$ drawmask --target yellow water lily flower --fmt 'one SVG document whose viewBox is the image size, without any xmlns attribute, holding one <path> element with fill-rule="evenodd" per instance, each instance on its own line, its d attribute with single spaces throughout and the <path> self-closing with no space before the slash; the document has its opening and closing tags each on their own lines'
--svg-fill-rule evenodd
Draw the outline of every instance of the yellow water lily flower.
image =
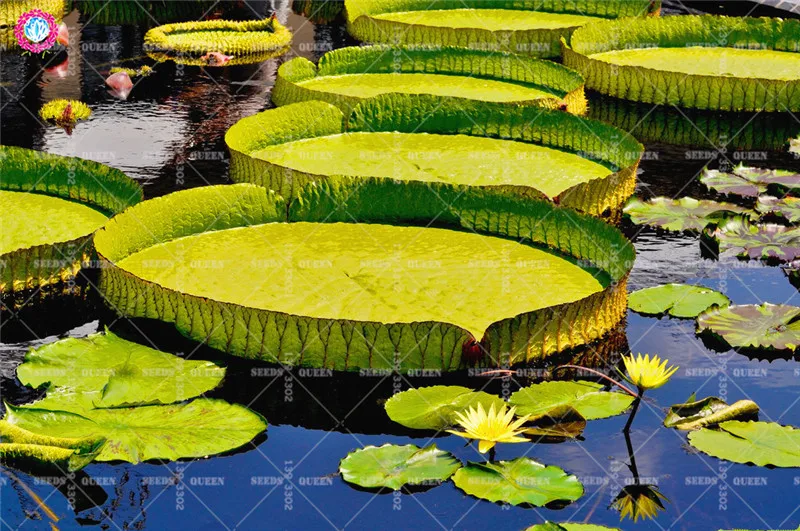
<svg viewBox="0 0 800 531">
<path fill-rule="evenodd" d="M 620 520 L 627 518 L 636 522 L 640 519 L 653 519 L 657 516 L 659 511 L 666 511 L 662 500 L 669 503 L 668 499 L 660 493 L 656 487 L 652 485 L 632 485 L 622 489 L 618 496 L 611 502 L 611 507 L 620 512 Z"/>
<path fill-rule="evenodd" d="M 498 443 L 511 443 L 526 442 L 529 440 L 518 435 L 524 431 L 521 427 L 530 417 L 526 415 L 514 421 L 516 406 L 509 409 L 504 404 L 500 410 L 496 411 L 493 403 L 487 412 L 479 402 L 477 409 L 470 407 L 465 413 L 461 412 L 457 413 L 457 422 L 466 431 L 447 430 L 448 432 L 458 436 L 479 441 L 479 453 L 486 453 Z"/>
<path fill-rule="evenodd" d="M 641 390 L 654 389 L 663 386 L 678 369 L 678 366 L 667 368 L 668 360 L 661 360 L 659 356 L 655 355 L 651 358 L 647 354 L 643 356 L 640 354 L 635 358 L 632 353 L 631 356 L 622 358 L 627 372 L 629 381 L 635 385 Z"/>
</svg>

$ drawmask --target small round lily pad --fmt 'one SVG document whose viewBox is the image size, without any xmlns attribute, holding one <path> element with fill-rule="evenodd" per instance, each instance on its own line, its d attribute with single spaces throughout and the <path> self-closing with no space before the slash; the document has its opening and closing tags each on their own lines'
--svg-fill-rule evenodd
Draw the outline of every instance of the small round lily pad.
<svg viewBox="0 0 800 531">
<path fill-rule="evenodd" d="M 709 332 L 721 338 L 733 347 L 741 348 L 785 350 L 794 351 L 800 344 L 800 307 L 778 304 L 765 303 L 761 305 L 736 305 L 711 309 L 697 317 L 698 332 Z"/>
<path fill-rule="evenodd" d="M 345 481 L 366 488 L 388 488 L 396 491 L 407 485 L 423 485 L 445 481 L 457 470 L 461 467 L 461 463 L 448 452 L 438 449 L 435 444 L 421 449 L 413 445 L 398 445 L 386 444 L 380 447 L 368 446 L 350 453 L 341 461 L 339 469 Z"/>
<path fill-rule="evenodd" d="M 456 414 L 465 411 L 471 407 L 476 408 L 480 403 L 487 412 L 492 404 L 497 411 L 504 406 L 503 400 L 497 396 L 482 392 L 477 392 L 465 387 L 457 386 L 431 386 L 408 390 L 394 395 L 386 402 L 385 407 L 387 414 L 393 421 L 410 428 L 417 429 L 441 429 L 455 424 Z"/>
<path fill-rule="evenodd" d="M 637 198 L 632 198 L 623 209 L 624 214 L 635 224 L 652 226 L 671 231 L 688 232 L 698 232 L 710 223 L 751 212 L 749 209 L 730 203 L 726 203 L 709 200 L 699 200 L 689 197 L 674 199 L 663 197 L 658 197 L 643 201 Z"/>
<path fill-rule="evenodd" d="M 713 306 L 723 307 L 730 304 L 730 300 L 723 294 L 712 289 L 701 286 L 672 283 L 638 290 L 629 295 L 628 304 L 629 308 L 636 312 L 648 315 L 668 314 L 678 318 L 694 318 L 704 311 Z"/>
</svg>

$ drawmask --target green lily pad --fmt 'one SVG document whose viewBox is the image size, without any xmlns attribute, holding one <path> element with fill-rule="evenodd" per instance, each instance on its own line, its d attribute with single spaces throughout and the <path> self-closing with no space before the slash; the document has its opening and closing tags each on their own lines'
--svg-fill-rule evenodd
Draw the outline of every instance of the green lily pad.
<svg viewBox="0 0 800 531">
<path fill-rule="evenodd" d="M 154 459 L 172 460 L 203 457 L 233 450 L 245 445 L 266 429 L 266 421 L 258 414 L 242 406 L 215 399 L 197 399 L 188 403 L 127 408 L 89 409 L 78 413 L 55 409 L 58 404 L 52 401 L 48 404 L 54 409 L 42 409 L 38 403 L 20 407 L 7 405 L 6 422 L 40 435 L 64 438 L 101 437 L 108 439 L 96 459 L 100 461 L 125 461 L 133 463 Z"/>
<path fill-rule="evenodd" d="M 711 309 L 697 317 L 698 332 L 709 332 L 721 338 L 732 347 L 741 348 L 787 350 L 795 350 L 800 343 L 800 307 L 765 303 L 761 305 L 738 305 Z"/>
<path fill-rule="evenodd" d="M 673 317 L 684 318 L 693 318 L 713 306 L 724 307 L 730 305 L 730 300 L 723 294 L 712 289 L 700 286 L 673 283 L 664 285 L 641 289 L 631 293 L 628 300 L 628 305 L 630 309 L 636 312 L 649 315 L 658 315 L 667 313 Z"/>
<path fill-rule="evenodd" d="M 108 331 L 83 338 L 68 338 L 41 347 L 28 353 L 16 373 L 23 384 L 37 388 L 48 383 L 52 387 L 60 387 L 75 393 L 94 392 L 94 407 L 110 407 L 143 404 L 169 404 L 198 396 L 216 387 L 224 377 L 225 369 L 207 361 L 185 360 L 177 356 L 128 341 Z"/>
<path fill-rule="evenodd" d="M 752 463 L 759 466 L 800 467 L 800 431 L 791 426 L 785 426 L 769 422 L 754 422 L 729 421 L 719 424 L 719 431 L 706 428 L 690 433 L 688 438 L 691 445 L 701 451 L 715 457 L 738 463 Z"/>
<path fill-rule="evenodd" d="M 787 196 L 780 198 L 772 196 L 759 196 L 756 205 L 756 211 L 763 215 L 773 215 L 781 217 L 793 224 L 800 222 L 800 198 L 797 197 Z"/>
<path fill-rule="evenodd" d="M 386 444 L 380 447 L 370 446 L 352 452 L 341 461 L 339 469 L 344 481 L 368 488 L 387 488 L 398 490 L 406 485 L 423 485 L 443 482 L 461 467 L 461 463 L 448 452 L 438 449 L 435 444 L 421 449 L 417 446 L 409 445 L 402 446 Z"/>
<path fill-rule="evenodd" d="M 730 172 L 724 172 L 706 169 L 700 177 L 700 181 L 709 188 L 721 194 L 749 197 L 755 197 L 764 193 L 772 186 L 781 189 L 800 189 L 800 174 L 784 170 L 778 170 L 749 167 L 740 164 Z"/>
<path fill-rule="evenodd" d="M 555 439 L 572 439 L 578 437 L 586 427 L 587 421 L 575 408 L 567 405 L 554 407 L 555 408 L 545 413 L 531 417 L 526 425 L 525 434 L 534 438 Z"/>
<path fill-rule="evenodd" d="M 740 400 L 730 405 L 720 398 L 711 396 L 695 402 L 692 397 L 687 403 L 672 405 L 664 421 L 665 427 L 673 427 L 680 430 L 692 430 L 716 425 L 725 421 L 746 419 L 758 414 L 759 408 L 757 404 L 750 400 Z"/>
<path fill-rule="evenodd" d="M 394 395 L 386 402 L 385 407 L 387 414 L 393 421 L 410 428 L 439 430 L 455 424 L 456 415 L 467 410 L 471 407 L 476 408 L 480 403 L 487 411 L 492 404 L 497 411 L 504 405 L 504 401 L 497 396 L 459 386 L 432 386 L 408 390 Z"/>
<path fill-rule="evenodd" d="M 643 202 L 637 198 L 632 198 L 622 210 L 635 224 L 653 226 L 672 231 L 685 231 L 698 232 L 710 223 L 751 212 L 749 209 L 730 203 L 725 203 L 708 200 L 699 200 L 689 197 L 674 199 L 663 197 L 657 197 Z"/>
<path fill-rule="evenodd" d="M 40 435 L 28 431 L 0 419 L 0 464 L 16 468 L 31 474 L 55 474 L 78 471 L 96 458 L 107 440 L 102 437 L 64 438 Z"/>
<path fill-rule="evenodd" d="M 619 531 L 619 528 L 613 528 L 591 524 L 577 523 L 556 523 L 548 521 L 542 524 L 537 524 L 527 528 L 525 531 Z"/>
<path fill-rule="evenodd" d="M 576 476 L 568 474 L 560 468 L 553 466 L 546 466 L 529 458 L 521 457 L 510 461 L 476 463 L 472 462 L 456 471 L 453 480 L 456 486 L 468 494 L 494 502 L 505 502 L 513 505 L 528 504 L 534 506 L 542 506 L 555 501 L 575 501 L 583 495 L 584 488 Z"/>
<path fill-rule="evenodd" d="M 717 227 L 710 235 L 717 239 L 720 256 L 735 256 L 741 258 L 772 260 L 787 262 L 800 258 L 800 228 L 790 227 L 774 224 L 768 224 L 756 225 L 740 219 L 734 219 L 726 222 Z"/>
<path fill-rule="evenodd" d="M 532 385 L 513 393 L 509 399 L 509 404 L 517 407 L 517 415 L 542 415 L 562 406 L 570 406 L 587 420 L 605 418 L 621 414 L 632 404 L 634 398 L 626 393 L 602 391 L 603 385 L 592 382 L 552 381 Z"/>
</svg>

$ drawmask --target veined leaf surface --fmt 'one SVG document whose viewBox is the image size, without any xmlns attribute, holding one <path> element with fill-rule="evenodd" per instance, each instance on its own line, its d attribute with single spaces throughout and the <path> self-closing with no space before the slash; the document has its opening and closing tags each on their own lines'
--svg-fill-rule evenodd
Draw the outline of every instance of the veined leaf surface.
<svg viewBox="0 0 800 531">
<path fill-rule="evenodd" d="M 505 404 L 501 397 L 459 386 L 445 386 L 439 385 L 412 389 L 394 395 L 386 402 L 385 407 L 387 414 L 393 421 L 410 428 L 419 429 L 441 429 L 455 424 L 457 413 L 464 412 L 471 407 L 476 408 L 480 403 L 487 412 L 493 404 L 498 411 Z"/>
<path fill-rule="evenodd" d="M 417 446 L 409 445 L 402 446 L 386 444 L 380 447 L 368 446 L 348 454 L 340 463 L 340 472 L 345 481 L 367 488 L 387 488 L 398 490 L 405 485 L 423 485 L 447 480 L 462 464 L 448 452 L 438 449 L 435 444 L 421 449 Z"/>
<path fill-rule="evenodd" d="M 594 382 L 580 381 L 551 381 L 532 385 L 513 393 L 509 399 L 509 404 L 517 407 L 517 414 L 537 416 L 545 414 L 559 407 L 570 406 L 588 420 L 610 417 L 620 414 L 628 408 L 633 401 L 633 397 L 623 393 L 602 391 L 603 386 Z"/>
</svg>

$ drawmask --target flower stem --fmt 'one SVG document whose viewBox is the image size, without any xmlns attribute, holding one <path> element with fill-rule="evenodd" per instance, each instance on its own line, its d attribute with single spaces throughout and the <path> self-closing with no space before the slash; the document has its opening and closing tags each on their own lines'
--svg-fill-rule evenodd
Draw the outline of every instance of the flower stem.
<svg viewBox="0 0 800 531">
<path fill-rule="evenodd" d="M 630 428 L 632 424 L 634 418 L 638 410 L 642 397 L 642 392 L 640 391 L 633 403 L 633 406 L 627 422 L 623 430 L 624 433 L 629 433 Z"/>
<path fill-rule="evenodd" d="M 562 365 L 553 369 L 553 372 L 560 369 L 565 368 L 572 368 L 589 372 L 611 382 L 632 396 L 636 398 L 641 398 L 640 394 L 633 391 L 618 381 L 599 371 L 589 368 L 573 365 L 568 364 L 566 365 Z"/>
</svg>

